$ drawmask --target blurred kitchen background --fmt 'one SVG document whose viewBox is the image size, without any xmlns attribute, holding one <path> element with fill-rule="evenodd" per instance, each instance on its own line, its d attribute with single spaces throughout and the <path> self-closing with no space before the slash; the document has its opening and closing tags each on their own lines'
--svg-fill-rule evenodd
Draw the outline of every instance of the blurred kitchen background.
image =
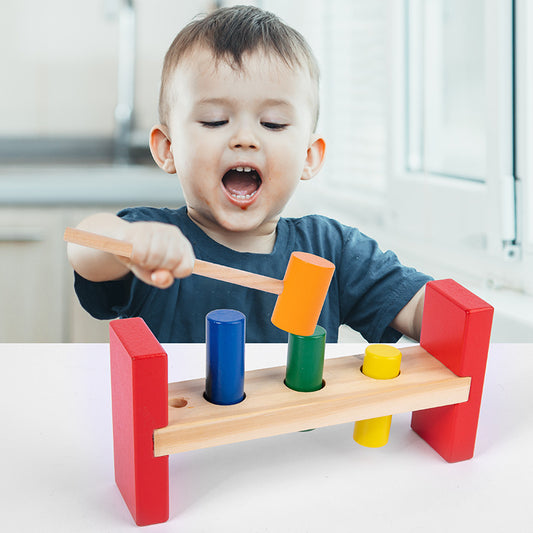
<svg viewBox="0 0 533 533">
<path fill-rule="evenodd" d="M 403 261 L 438 278 L 453 277 L 496 307 L 493 342 L 533 342 L 533 2 L 526 0 L 268 0 L 247 3 L 271 10 L 304 34 L 313 48 L 322 67 L 320 130 L 328 143 L 326 168 L 312 182 L 303 182 L 284 214 L 322 213 L 358 227 L 377 239 L 383 249 L 394 249 Z M 107 342 L 107 324 L 93 320 L 80 308 L 72 289 L 72 272 L 66 260 L 63 230 L 90 213 L 136 205 L 179 207 L 183 202 L 178 180 L 155 167 L 147 146 L 149 128 L 156 122 L 160 72 L 164 53 L 177 32 L 196 15 L 233 2 L 158 0 L 26 0 L 2 0 L 0 11 L 0 342 Z M 343 331 L 342 339 L 359 340 L 350 331 Z"/>
</svg>

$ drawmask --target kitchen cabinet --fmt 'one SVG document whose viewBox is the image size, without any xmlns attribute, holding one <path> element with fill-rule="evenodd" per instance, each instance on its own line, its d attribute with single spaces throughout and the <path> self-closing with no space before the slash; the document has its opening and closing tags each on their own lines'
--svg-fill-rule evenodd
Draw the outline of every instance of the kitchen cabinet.
<svg viewBox="0 0 533 533">
<path fill-rule="evenodd" d="M 100 207 L 72 208 L 50 207 L 0 207 L 0 342 L 108 342 L 108 322 L 93 319 L 80 306 L 73 290 L 73 273 L 66 256 L 66 246 L 62 237 L 65 226 L 77 224 L 86 215 L 105 209 Z M 106 206 L 105 211 L 116 212 L 119 208 Z"/>
<path fill-rule="evenodd" d="M 0 287 L 0 342 L 61 342 L 65 337 L 65 287 L 64 280 L 66 267 L 61 239 L 58 229 L 62 226 L 62 214 L 58 210 L 1 208 L 0 213 L 0 262 L 1 266 Z"/>
<path fill-rule="evenodd" d="M 185 204 L 177 176 L 164 173 L 155 166 L 53 166 L 0 166 L 0 342 L 108 342 L 108 325 L 89 316 L 80 306 L 73 290 L 73 273 L 67 259 L 63 235 L 65 227 L 77 225 L 85 216 L 102 211 L 115 213 L 125 206 L 149 205 L 157 207 L 171 204 L 177 208 Z"/>
</svg>

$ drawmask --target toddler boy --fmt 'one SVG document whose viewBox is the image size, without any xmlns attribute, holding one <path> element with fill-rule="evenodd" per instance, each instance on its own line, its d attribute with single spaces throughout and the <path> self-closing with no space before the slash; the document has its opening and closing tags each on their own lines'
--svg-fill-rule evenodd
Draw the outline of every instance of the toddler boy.
<svg viewBox="0 0 533 533">
<path fill-rule="evenodd" d="M 186 26 L 178 35 L 165 56 L 160 95 L 160 124 L 151 129 L 150 149 L 158 166 L 179 178 L 187 205 L 181 209 L 129 208 L 116 215 L 101 213 L 88 217 L 77 227 L 133 243 L 132 258 L 128 260 L 102 252 L 70 244 L 67 251 L 75 272 L 75 287 L 82 306 L 96 318 L 142 316 L 160 342 L 204 342 L 204 316 L 214 308 L 236 308 L 247 316 L 247 342 L 286 342 L 287 334 L 271 325 L 270 319 L 276 296 L 190 274 L 196 258 L 282 279 L 292 250 L 299 250 L 322 256 L 337 266 L 319 321 L 327 331 L 328 342 L 337 342 L 338 328 L 343 323 L 357 330 L 370 342 L 395 342 L 403 333 L 415 339 L 419 337 L 425 284 L 431 278 L 401 264 L 392 252 L 381 253 L 376 243 L 356 230 L 329 218 L 313 215 L 300 218 L 281 218 L 281 213 L 300 181 L 315 177 L 324 162 L 325 142 L 315 131 L 318 114 L 318 68 L 313 54 L 301 35 L 271 14 L 247 5 L 221 9 Z"/>
</svg>

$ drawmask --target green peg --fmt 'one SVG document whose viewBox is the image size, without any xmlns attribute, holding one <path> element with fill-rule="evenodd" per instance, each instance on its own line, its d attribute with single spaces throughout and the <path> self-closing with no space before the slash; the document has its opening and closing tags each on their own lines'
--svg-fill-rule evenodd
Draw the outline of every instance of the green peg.
<svg viewBox="0 0 533 533">
<path fill-rule="evenodd" d="M 323 375 L 324 359 L 326 339 L 326 330 L 320 326 L 316 326 L 314 333 L 309 336 L 302 336 L 289 334 L 288 349 L 288 357 L 286 371 L 285 384 L 290 388 L 296 391 L 303 392 L 311 392 L 319 390 L 323 387 Z"/>
</svg>

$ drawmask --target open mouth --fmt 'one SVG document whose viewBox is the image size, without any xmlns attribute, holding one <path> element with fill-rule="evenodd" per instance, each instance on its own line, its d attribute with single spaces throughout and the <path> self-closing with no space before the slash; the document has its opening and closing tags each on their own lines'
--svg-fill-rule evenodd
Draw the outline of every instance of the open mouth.
<svg viewBox="0 0 533 533">
<path fill-rule="evenodd" d="M 256 195 L 260 188 L 262 181 L 257 171 L 251 167 L 245 166 L 238 166 L 227 171 L 224 175 L 222 181 L 224 187 L 231 199 L 239 203 L 250 201 Z"/>
</svg>

